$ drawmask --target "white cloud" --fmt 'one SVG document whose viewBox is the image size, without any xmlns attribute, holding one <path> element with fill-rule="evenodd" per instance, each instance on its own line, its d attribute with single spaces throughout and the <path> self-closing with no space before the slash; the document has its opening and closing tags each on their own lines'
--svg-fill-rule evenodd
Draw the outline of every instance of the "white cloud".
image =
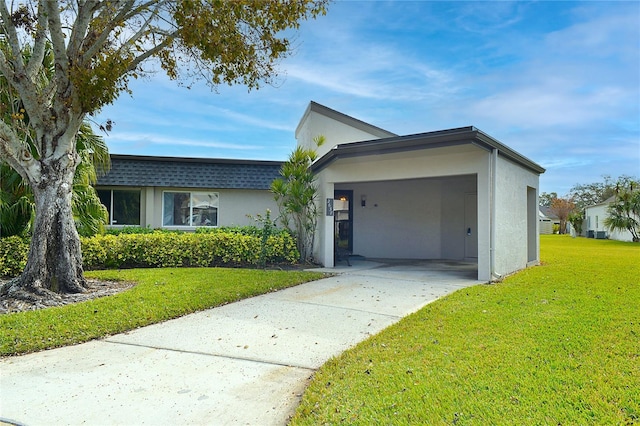
<svg viewBox="0 0 640 426">
<path fill-rule="evenodd" d="M 128 146 L 132 144 L 141 146 L 156 145 L 164 145 L 194 147 L 217 148 L 223 149 L 245 150 L 260 150 L 264 148 L 263 146 L 213 141 L 173 137 L 167 137 L 166 135 L 149 133 L 126 133 L 114 132 L 104 139 L 111 145 L 117 146 L 120 145 Z"/>
<path fill-rule="evenodd" d="M 473 115 L 477 117 L 490 119 L 494 122 L 509 123 L 517 123 L 520 127 L 529 129 L 533 127 L 546 126 L 572 126 L 589 125 L 595 120 L 605 120 L 622 105 L 632 100 L 627 92 L 618 87 L 602 87 L 594 90 L 590 93 L 582 93 L 578 90 L 542 83 L 538 86 L 532 87 L 520 87 L 508 90 L 489 96 L 474 103 L 470 108 Z"/>
<path fill-rule="evenodd" d="M 434 67 L 425 62 L 402 55 L 398 52 L 392 52 L 379 46 L 376 54 L 370 54 L 366 48 L 358 54 L 351 54 L 347 55 L 350 59 L 339 63 L 318 65 L 305 62 L 300 62 L 292 64 L 287 67 L 287 76 L 306 84 L 309 84 L 341 94 L 355 96 L 366 99 L 396 101 L 416 101 L 441 98 L 450 95 L 456 91 L 455 77 L 448 71 Z"/>
</svg>

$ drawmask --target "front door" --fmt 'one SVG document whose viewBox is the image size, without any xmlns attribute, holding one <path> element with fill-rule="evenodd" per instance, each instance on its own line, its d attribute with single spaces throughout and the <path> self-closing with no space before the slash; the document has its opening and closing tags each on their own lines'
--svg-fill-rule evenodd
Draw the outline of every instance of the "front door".
<svg viewBox="0 0 640 426">
<path fill-rule="evenodd" d="M 477 194 L 473 193 L 465 194 L 465 243 L 464 241 L 465 249 L 465 259 L 477 259 L 478 255 L 477 221 Z"/>
<path fill-rule="evenodd" d="M 353 190 L 334 190 L 334 200 L 343 202 L 344 203 L 334 202 L 334 212 L 336 247 L 349 253 L 353 253 Z M 342 210 L 335 209 L 335 206 L 339 206 L 344 204 L 346 209 Z"/>
</svg>

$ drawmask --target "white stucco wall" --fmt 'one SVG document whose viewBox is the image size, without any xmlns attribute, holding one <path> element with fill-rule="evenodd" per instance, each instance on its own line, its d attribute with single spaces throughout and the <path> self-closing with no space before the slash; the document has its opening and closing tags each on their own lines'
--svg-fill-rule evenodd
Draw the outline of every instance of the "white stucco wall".
<svg viewBox="0 0 640 426">
<path fill-rule="evenodd" d="M 628 231 L 611 231 L 605 227 L 603 222 L 607 215 L 608 204 L 600 204 L 595 206 L 585 207 L 585 220 L 583 224 L 583 228 L 586 236 L 588 231 L 593 231 L 594 235 L 599 231 L 605 231 L 608 238 L 621 241 L 626 241 L 631 242 L 633 239 L 632 234 Z"/>
<path fill-rule="evenodd" d="M 443 259 L 461 260 L 465 258 L 464 244 L 465 240 L 464 208 L 466 193 L 476 193 L 476 176 L 471 176 L 401 180 L 392 180 L 379 182 L 343 183 L 334 185 L 335 190 L 344 189 L 353 191 L 354 204 L 353 215 L 353 253 L 372 258 Z M 362 195 L 366 197 L 366 207 L 361 206 Z"/>
<path fill-rule="evenodd" d="M 335 189 L 346 189 L 353 190 L 354 197 L 353 222 L 353 253 L 373 258 L 441 259 L 441 211 L 442 183 L 438 180 L 400 180 L 336 185 Z M 366 207 L 361 207 L 361 198 L 364 194 L 366 198 Z"/>
<path fill-rule="evenodd" d="M 312 149 L 316 149 L 319 158 L 338 144 L 351 142 L 380 139 L 375 133 L 371 133 L 361 129 L 356 128 L 345 123 L 314 111 L 308 109 L 302 119 L 296 131 L 295 135 L 298 145 Z M 320 135 L 325 136 L 326 142 L 317 149 L 313 139 Z"/>
<path fill-rule="evenodd" d="M 271 217 L 274 221 L 279 214 L 277 205 L 271 192 L 267 190 L 240 190 L 218 189 L 213 188 L 209 189 L 169 188 L 149 187 L 145 188 L 146 196 L 142 197 L 153 201 L 146 204 L 152 206 L 151 210 L 147 208 L 143 215 L 151 219 L 149 223 L 153 229 L 162 227 L 162 200 L 164 191 L 215 192 L 219 194 L 218 219 L 218 226 L 235 226 L 256 225 L 256 222 L 246 215 L 256 216 L 258 214 L 264 215 L 267 209 L 271 209 Z"/>
<path fill-rule="evenodd" d="M 495 197 L 496 209 L 495 273 L 505 275 L 524 268 L 529 264 L 539 262 L 539 223 L 538 209 L 539 175 L 524 168 L 498 155 L 496 174 L 496 193 Z M 535 244 L 533 258 L 529 258 L 529 243 Z M 535 189 L 534 200 L 529 200 L 528 188 Z M 529 226 L 534 227 L 535 236 L 530 230 Z M 529 209 L 536 209 L 531 213 Z"/>
<path fill-rule="evenodd" d="M 271 220 L 276 220 L 279 214 L 278 207 L 271 192 L 267 190 L 242 190 L 189 188 L 131 187 L 118 187 L 106 186 L 98 188 L 108 190 L 137 190 L 141 191 L 140 208 L 140 227 L 162 228 L 162 204 L 164 191 L 214 192 L 219 194 L 218 218 L 218 226 L 235 226 L 256 225 L 255 221 L 248 216 L 264 215 L 267 209 L 271 210 Z M 195 227 L 179 227 L 175 229 L 195 229 Z"/>
</svg>

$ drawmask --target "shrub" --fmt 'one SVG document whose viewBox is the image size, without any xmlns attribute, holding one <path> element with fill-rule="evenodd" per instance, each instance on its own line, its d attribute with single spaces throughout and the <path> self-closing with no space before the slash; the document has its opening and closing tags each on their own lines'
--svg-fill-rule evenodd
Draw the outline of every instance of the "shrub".
<svg viewBox="0 0 640 426">
<path fill-rule="evenodd" d="M 262 235 L 248 235 L 238 232 L 225 232 L 221 231 L 189 233 L 163 232 L 159 231 L 151 233 L 108 235 L 99 235 L 92 237 L 81 238 L 83 259 L 83 265 L 86 270 L 99 269 L 148 267 L 181 267 L 196 266 L 200 267 L 221 266 L 262 266 L 261 257 L 264 252 L 265 264 L 294 264 L 299 256 L 294 239 L 287 232 L 278 232 L 268 237 L 263 249 Z M 4 276 L 16 276 L 22 271 L 26 263 L 29 241 L 16 237 L 0 239 L 0 274 Z"/>
<path fill-rule="evenodd" d="M 168 233 L 182 233 L 183 231 L 176 230 L 158 229 L 151 228 L 150 226 L 145 227 L 137 226 L 123 226 L 125 227 L 113 228 L 108 228 L 105 233 L 108 235 L 134 234 L 147 234 L 159 232 Z"/>
<path fill-rule="evenodd" d="M 195 233 L 198 234 L 225 233 L 239 234 L 248 236 L 263 237 L 263 228 L 256 226 L 239 226 L 237 227 L 217 227 L 219 228 L 202 227 L 196 228 Z M 291 235 L 289 231 L 285 229 L 277 229 L 273 228 L 269 230 L 269 235 Z"/>
<path fill-rule="evenodd" d="M 16 236 L 12 236 L 0 239 L 0 276 L 16 276 L 25 268 L 29 247 L 29 241 L 23 238 Z"/>
</svg>

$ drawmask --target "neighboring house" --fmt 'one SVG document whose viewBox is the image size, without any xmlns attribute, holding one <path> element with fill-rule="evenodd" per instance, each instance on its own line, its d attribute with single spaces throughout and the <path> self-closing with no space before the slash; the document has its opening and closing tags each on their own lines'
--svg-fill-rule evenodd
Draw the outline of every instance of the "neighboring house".
<svg viewBox="0 0 640 426">
<path fill-rule="evenodd" d="M 314 251 L 315 260 L 327 267 L 334 266 L 336 252 L 357 254 L 369 258 L 464 260 L 478 263 L 478 280 L 492 280 L 539 262 L 539 219 L 538 203 L 539 177 L 543 168 L 474 127 L 467 127 L 404 136 L 400 136 L 311 101 L 295 132 L 298 145 L 315 149 L 314 138 L 322 134 L 327 140 L 318 150 L 318 159 L 310 166 L 316 175 L 322 214 L 319 218 Z M 241 225 L 252 223 L 246 216 L 262 213 L 268 208 L 278 215 L 277 207 L 269 188 L 272 181 L 279 176 L 280 162 L 149 157 L 112 155 L 112 170 L 98 181 L 98 193 L 109 210 L 111 226 L 134 225 L 192 230 L 199 226 Z"/>
<path fill-rule="evenodd" d="M 192 230 L 200 226 L 231 226 L 256 224 L 248 215 L 264 214 L 267 209 L 277 212 L 277 205 L 270 190 L 271 182 L 278 176 L 282 162 L 241 160 L 186 158 L 116 155 L 111 155 L 112 169 L 99 179 L 96 188 L 99 196 L 109 213 L 109 225 L 114 227 L 130 225 L 157 228 Z"/>
<path fill-rule="evenodd" d="M 556 214 L 551 212 L 550 207 L 546 206 L 540 206 L 539 209 L 540 234 L 553 234 L 553 225 L 560 225 L 560 221 Z"/>
<path fill-rule="evenodd" d="M 550 206 L 540 206 L 539 209 L 540 234 L 554 234 L 554 225 L 557 225 L 559 231 L 560 224 L 560 220 L 556 214 L 552 212 Z M 565 226 L 565 233 L 575 236 L 575 232 L 572 224 L 567 219 Z"/>
<path fill-rule="evenodd" d="M 324 208 L 318 224 L 315 258 L 327 267 L 333 266 L 336 246 L 369 258 L 432 259 L 470 260 L 478 263 L 478 280 L 492 280 L 539 262 L 538 211 L 539 176 L 545 169 L 472 126 L 405 136 L 399 136 L 311 101 L 296 131 L 298 145 L 312 148 L 314 136 L 324 135 L 327 141 L 319 150 L 319 158 L 311 167 L 317 176 L 320 198 Z M 335 223 L 333 213 L 334 200 L 348 201 L 349 215 L 340 215 L 339 224 Z"/>
<path fill-rule="evenodd" d="M 622 231 L 617 230 L 611 231 L 605 227 L 603 221 L 608 215 L 607 209 L 611 203 L 615 201 L 615 195 L 602 202 L 585 208 L 585 218 L 583 228 L 586 236 L 590 238 L 605 239 L 605 238 L 623 241 L 633 241 L 632 233 L 626 230 Z"/>
</svg>

